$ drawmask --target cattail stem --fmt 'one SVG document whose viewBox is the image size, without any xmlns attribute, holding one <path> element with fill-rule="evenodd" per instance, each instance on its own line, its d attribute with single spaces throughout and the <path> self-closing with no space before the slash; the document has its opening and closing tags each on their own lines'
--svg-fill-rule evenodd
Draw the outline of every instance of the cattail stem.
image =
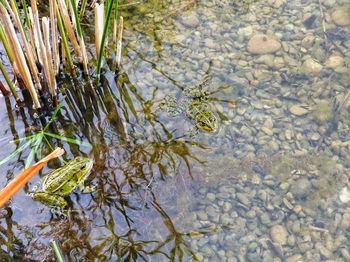
<svg viewBox="0 0 350 262">
<path fill-rule="evenodd" d="M 17 103 L 20 101 L 19 97 L 13 84 L 2 62 L 0 60 L 0 70 L 2 73 L 9 88 Z"/>
<path fill-rule="evenodd" d="M 85 74 L 88 75 L 88 65 L 87 67 L 88 62 L 86 49 L 84 40 L 83 33 L 80 23 L 79 16 L 77 8 L 77 3 L 75 0 L 71 0 L 71 5 L 73 9 L 73 13 L 72 16 L 74 16 L 75 26 L 76 24 L 76 30 L 78 37 L 79 42 L 81 50 L 82 60 L 83 65 Z"/>
<path fill-rule="evenodd" d="M 61 16 L 58 12 L 57 14 L 57 18 L 58 26 L 62 40 L 62 42 L 64 49 L 65 52 L 64 52 L 67 62 L 67 66 L 70 71 L 73 75 L 76 75 L 74 69 L 73 61 L 71 55 L 69 48 L 69 45 L 67 39 L 67 35 L 64 27 L 63 24 Z"/>
<path fill-rule="evenodd" d="M 100 4 L 96 3 L 94 8 L 95 18 L 95 43 L 96 53 L 96 57 L 99 57 L 99 54 L 101 43 L 103 31 L 104 17 L 104 4 Z"/>
<path fill-rule="evenodd" d="M 65 28 L 66 31 L 67 29 L 67 36 L 68 36 L 73 47 L 73 49 L 75 53 L 78 58 L 79 62 L 82 62 L 83 58 L 82 57 L 81 49 L 76 38 L 74 31 L 73 25 L 70 18 L 68 10 L 66 4 L 64 0 L 58 0 L 57 5 L 58 3 L 58 8 L 60 15 L 61 18 Z"/>
<path fill-rule="evenodd" d="M 4 84 L 0 81 L 0 90 L 4 97 L 6 97 L 10 95 L 10 92 L 5 88 Z"/>
<path fill-rule="evenodd" d="M 8 40 L 9 44 L 14 51 L 12 52 L 14 55 L 14 67 L 16 67 L 21 75 L 32 97 L 35 108 L 40 108 L 40 103 L 33 83 L 30 71 L 27 64 L 24 54 L 16 34 L 14 27 L 10 18 L 4 6 L 0 3 L 0 19 L 2 23 L 4 31 Z"/>
<path fill-rule="evenodd" d="M 2 25 L 0 23 L 0 39 L 3 45 L 8 57 L 10 62 L 13 63 L 13 56 L 12 49 L 10 47 L 5 35 Z"/>
<path fill-rule="evenodd" d="M 122 43 L 123 27 L 123 17 L 121 16 L 120 18 L 118 32 L 117 50 L 116 60 L 117 64 L 117 68 L 119 69 L 120 68 L 121 60 Z"/>
<path fill-rule="evenodd" d="M 109 24 L 110 19 L 112 11 L 113 4 L 113 0 L 109 0 L 108 2 L 107 0 L 107 4 L 105 12 L 106 16 L 105 14 L 104 27 L 101 42 L 100 46 L 98 59 L 97 63 L 96 74 L 96 79 L 98 83 L 100 79 L 100 77 L 102 66 L 102 62 L 104 55 L 105 46 L 107 39 Z M 115 0 L 117 1 L 119 0 Z"/>
</svg>

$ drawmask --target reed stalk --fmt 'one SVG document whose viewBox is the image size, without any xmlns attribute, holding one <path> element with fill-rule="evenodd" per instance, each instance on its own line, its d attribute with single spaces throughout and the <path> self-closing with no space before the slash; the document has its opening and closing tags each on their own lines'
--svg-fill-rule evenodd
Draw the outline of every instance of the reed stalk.
<svg viewBox="0 0 350 262">
<path fill-rule="evenodd" d="M 0 80 L 0 92 L 2 93 L 4 97 L 8 97 L 10 94 L 10 93 L 6 88 L 2 82 Z"/>
<path fill-rule="evenodd" d="M 1 24 L 0 25 L 0 38 L 1 42 L 3 45 L 10 62 L 12 64 L 14 59 L 13 56 L 12 50 L 9 45 L 7 38 L 6 38 L 4 30 Z"/>
<path fill-rule="evenodd" d="M 31 72 L 36 86 L 39 90 L 41 89 L 41 85 L 40 81 L 39 74 L 36 64 L 36 60 L 34 56 L 35 53 L 33 48 L 29 43 L 26 35 L 24 31 L 23 25 L 19 16 L 18 9 L 16 2 L 14 0 L 10 0 L 11 8 L 7 3 L 7 8 L 11 15 L 21 35 L 23 45 L 25 53 L 26 53 L 27 63 Z M 12 11 L 11 13 L 11 9 L 12 7 Z"/>
<path fill-rule="evenodd" d="M 21 1 L 23 8 L 23 10 L 25 15 L 25 19 L 27 27 L 28 28 L 30 28 L 31 24 L 29 18 L 29 17 L 26 1 L 24 0 Z"/>
<path fill-rule="evenodd" d="M 99 57 L 99 54 L 101 43 L 103 31 L 104 17 L 104 4 L 100 4 L 96 3 L 94 8 L 95 18 L 95 43 L 96 53 L 96 57 Z"/>
<path fill-rule="evenodd" d="M 58 7 L 59 13 L 60 11 L 60 16 L 63 22 L 68 37 L 73 47 L 73 49 L 80 63 L 83 61 L 81 50 L 77 40 L 74 32 L 74 28 L 70 18 L 68 10 L 66 4 L 64 0 L 57 0 Z"/>
<path fill-rule="evenodd" d="M 32 79 L 31 74 L 26 61 L 22 48 L 16 35 L 14 27 L 7 11 L 6 10 L 4 5 L 0 4 L 0 20 L 2 23 L 5 34 L 10 47 L 11 45 L 14 61 L 13 67 L 16 67 L 29 91 L 33 101 L 35 108 L 41 108 L 40 104 L 34 84 Z"/>
<path fill-rule="evenodd" d="M 73 14 L 76 27 L 76 31 L 77 33 L 80 46 L 82 55 L 82 61 L 85 74 L 88 75 L 88 65 L 87 67 L 88 62 L 86 49 L 84 39 L 82 28 L 81 28 L 79 16 L 77 8 L 77 3 L 75 0 L 71 0 L 71 5 L 73 9 Z"/>
<path fill-rule="evenodd" d="M 117 47 L 117 51 L 116 60 L 118 70 L 120 68 L 121 60 L 122 43 L 123 27 L 123 17 L 121 16 L 120 18 L 118 30 L 118 36 Z"/>
<path fill-rule="evenodd" d="M 56 0 L 49 0 L 50 12 L 50 17 L 51 35 L 52 51 L 53 67 L 55 74 L 58 74 L 59 70 L 60 62 L 58 38 L 57 25 L 57 20 L 56 18 L 57 14 L 56 9 L 57 11 L 57 5 Z"/>
<path fill-rule="evenodd" d="M 56 89 L 57 91 L 57 86 L 55 77 L 55 73 L 52 54 L 51 50 L 50 37 L 50 23 L 48 18 L 43 16 L 42 20 L 42 24 L 44 39 L 44 50 L 46 54 L 46 65 L 47 67 L 45 71 L 46 72 L 46 76 L 48 83 L 49 91 L 52 97 L 56 97 L 57 94 Z"/>
<path fill-rule="evenodd" d="M 70 72 L 74 75 L 75 75 L 73 60 L 71 56 L 71 55 L 67 38 L 67 34 L 64 27 L 61 16 L 58 12 L 57 15 L 57 17 L 58 27 L 62 41 L 62 46 L 64 50 L 63 54 L 62 55 L 62 61 L 65 57 L 67 61 L 67 64 L 66 64 Z"/>
<path fill-rule="evenodd" d="M 50 38 L 50 29 L 49 20 L 46 16 L 42 18 L 42 30 L 39 22 L 39 16 L 37 8 L 37 4 L 36 0 L 31 0 L 32 15 L 33 15 L 32 26 L 36 44 L 37 42 L 37 50 L 41 50 L 38 52 L 39 60 L 41 63 L 44 74 L 45 79 L 47 83 L 48 90 L 51 96 L 54 97 L 56 96 L 56 89 L 57 89 L 54 70 L 53 67 L 53 62 L 51 49 Z M 42 32 L 43 29 L 43 34 Z"/>
<path fill-rule="evenodd" d="M 113 0 L 108 0 L 106 1 L 107 3 L 105 13 L 104 27 L 101 41 L 100 46 L 98 59 L 97 63 L 96 74 L 96 79 L 98 83 L 100 79 L 101 70 L 102 66 L 102 61 L 104 56 L 104 52 L 107 39 L 109 24 L 110 19 L 113 7 Z M 114 0 L 117 1 L 119 0 Z"/>
<path fill-rule="evenodd" d="M 2 73 L 9 88 L 16 101 L 17 105 L 20 101 L 20 100 L 15 88 L 11 80 L 10 81 L 10 77 L 7 72 L 7 71 L 4 66 L 2 62 L 0 60 L 0 70 Z"/>
<path fill-rule="evenodd" d="M 87 4 L 87 0 L 82 0 L 80 11 L 79 16 L 80 16 L 80 20 L 84 15 Z"/>
</svg>

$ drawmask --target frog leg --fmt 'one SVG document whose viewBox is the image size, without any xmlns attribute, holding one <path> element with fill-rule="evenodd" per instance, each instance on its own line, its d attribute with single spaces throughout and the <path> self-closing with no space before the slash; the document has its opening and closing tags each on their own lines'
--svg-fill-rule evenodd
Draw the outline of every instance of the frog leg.
<svg viewBox="0 0 350 262">
<path fill-rule="evenodd" d="M 34 192 L 32 196 L 33 199 L 42 203 L 45 205 L 50 206 L 55 206 L 63 209 L 63 208 L 67 206 L 67 202 L 62 196 L 45 192 Z"/>
<path fill-rule="evenodd" d="M 78 184 L 78 186 L 81 192 L 84 193 L 91 193 L 95 191 L 96 191 L 97 186 L 95 185 L 87 185 L 89 186 L 84 185 L 83 181 L 82 183 Z"/>
</svg>

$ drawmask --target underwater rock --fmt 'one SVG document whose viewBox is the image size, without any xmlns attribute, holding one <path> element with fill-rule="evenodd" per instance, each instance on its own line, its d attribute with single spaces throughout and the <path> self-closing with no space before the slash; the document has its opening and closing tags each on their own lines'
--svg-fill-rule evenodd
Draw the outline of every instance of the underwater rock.
<svg viewBox="0 0 350 262">
<path fill-rule="evenodd" d="M 302 39 L 301 44 L 302 46 L 307 49 L 311 48 L 315 42 L 315 36 L 312 34 L 308 34 Z"/>
<path fill-rule="evenodd" d="M 293 115 L 300 116 L 307 114 L 310 111 L 301 105 L 293 105 L 293 106 L 289 108 L 289 110 Z"/>
<path fill-rule="evenodd" d="M 348 188 L 346 187 L 344 187 L 340 192 L 339 198 L 342 203 L 346 203 L 350 202 L 350 192 Z"/>
<path fill-rule="evenodd" d="M 313 110 L 312 114 L 313 116 L 318 122 L 323 123 L 330 121 L 333 115 L 332 112 L 332 103 L 326 100 L 320 100 L 313 106 Z"/>
<path fill-rule="evenodd" d="M 342 7 L 338 7 L 331 15 L 333 21 L 336 25 L 341 26 L 346 26 L 350 25 L 350 9 L 349 7 L 341 6 Z"/>
<path fill-rule="evenodd" d="M 271 227 L 270 233 L 271 239 L 272 241 L 281 245 L 285 245 L 287 242 L 288 233 L 285 227 L 281 225 L 275 225 Z"/>
<path fill-rule="evenodd" d="M 274 53 L 278 51 L 281 47 L 281 43 L 273 38 L 267 35 L 263 34 L 255 34 L 249 41 L 247 47 L 248 52 L 254 54 L 263 54 Z"/>
<path fill-rule="evenodd" d="M 310 58 L 307 58 L 302 65 L 301 70 L 302 73 L 313 75 L 319 74 L 322 71 L 323 67 L 320 63 L 316 62 L 314 59 Z"/>
<path fill-rule="evenodd" d="M 306 178 L 299 178 L 298 180 L 294 182 L 291 186 L 290 191 L 296 199 L 302 199 L 304 198 L 310 193 L 311 189 L 311 182 Z"/>
<path fill-rule="evenodd" d="M 310 29 L 315 27 L 317 25 L 315 25 L 316 23 L 315 22 L 317 18 L 317 16 L 313 14 L 311 15 L 303 21 L 303 26 L 304 24 L 305 28 Z"/>
<path fill-rule="evenodd" d="M 200 22 L 197 14 L 193 12 L 186 12 L 185 14 L 184 12 L 182 19 L 182 23 L 186 26 L 193 28 L 199 26 Z"/>
<path fill-rule="evenodd" d="M 342 56 L 338 55 L 332 55 L 326 60 L 325 65 L 325 67 L 328 68 L 335 69 L 341 67 L 343 67 L 345 64 L 344 58 Z"/>
</svg>

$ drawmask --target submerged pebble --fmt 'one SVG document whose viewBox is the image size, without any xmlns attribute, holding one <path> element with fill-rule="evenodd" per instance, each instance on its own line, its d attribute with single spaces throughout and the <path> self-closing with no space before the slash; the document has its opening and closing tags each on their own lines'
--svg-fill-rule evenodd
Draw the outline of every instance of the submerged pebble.
<svg viewBox="0 0 350 262">
<path fill-rule="evenodd" d="M 281 225 L 275 225 L 271 227 L 270 232 L 271 239 L 272 241 L 281 245 L 285 245 L 287 242 L 288 233 L 285 227 Z"/>
<path fill-rule="evenodd" d="M 331 16 L 334 23 L 339 26 L 346 26 L 350 25 L 350 10 L 349 6 L 340 6 L 332 12 Z"/>
<path fill-rule="evenodd" d="M 280 42 L 273 38 L 267 35 L 263 34 L 257 34 L 250 38 L 250 39 L 247 45 L 247 49 L 249 53 L 256 54 L 263 54 L 274 53 L 278 51 L 281 47 L 281 46 Z"/>
</svg>

